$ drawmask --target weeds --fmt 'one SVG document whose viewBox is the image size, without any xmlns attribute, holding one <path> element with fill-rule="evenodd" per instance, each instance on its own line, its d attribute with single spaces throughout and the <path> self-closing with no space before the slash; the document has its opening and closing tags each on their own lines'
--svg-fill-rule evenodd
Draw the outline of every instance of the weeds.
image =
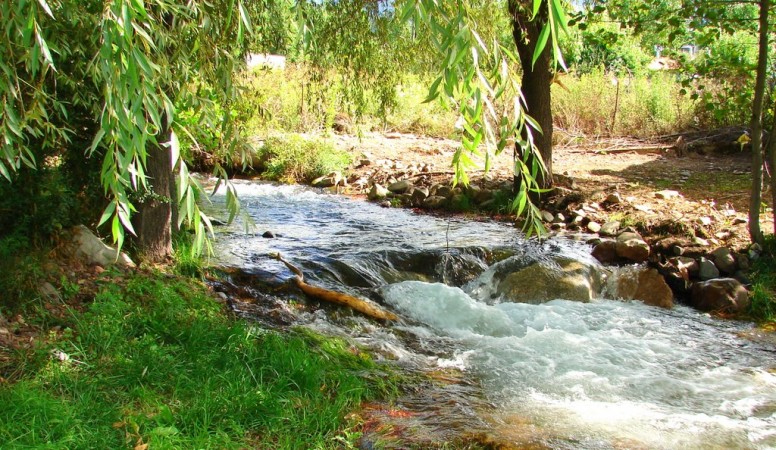
<svg viewBox="0 0 776 450">
<path fill-rule="evenodd" d="M 361 401 L 391 391 L 390 380 L 380 375 L 374 363 L 364 354 L 351 352 L 346 343 L 305 333 L 282 335 L 228 319 L 200 286 L 155 275 L 139 275 L 124 279 L 112 279 L 102 287 L 85 312 L 72 311 L 70 338 L 60 336 L 30 355 L 21 380 L 0 390 L 0 440 L 5 448 L 129 448 L 148 444 L 150 448 L 337 448 L 337 439 L 348 439 L 343 430 L 345 413 L 357 407 Z M 66 357 L 51 357 L 54 349 L 61 351 Z"/>
<path fill-rule="evenodd" d="M 343 171 L 352 161 L 352 156 L 346 152 L 338 150 L 331 144 L 321 139 L 308 139 L 296 134 L 273 137 L 268 139 L 259 151 L 259 159 L 264 161 L 264 176 L 268 179 L 290 183 L 302 181 L 309 181 L 334 171 Z"/>
</svg>

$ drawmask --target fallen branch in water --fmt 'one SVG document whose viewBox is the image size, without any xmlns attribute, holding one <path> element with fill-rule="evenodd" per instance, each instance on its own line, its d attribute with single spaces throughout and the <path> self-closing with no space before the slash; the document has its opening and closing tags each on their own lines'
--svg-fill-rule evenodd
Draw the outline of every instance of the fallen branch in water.
<svg viewBox="0 0 776 450">
<path fill-rule="evenodd" d="M 398 320 L 397 316 L 366 300 L 351 296 L 346 294 L 307 284 L 304 280 L 304 275 L 300 269 L 284 259 L 279 252 L 272 255 L 296 275 L 293 282 L 307 295 L 316 299 L 348 307 L 371 317 L 383 320 Z"/>
</svg>

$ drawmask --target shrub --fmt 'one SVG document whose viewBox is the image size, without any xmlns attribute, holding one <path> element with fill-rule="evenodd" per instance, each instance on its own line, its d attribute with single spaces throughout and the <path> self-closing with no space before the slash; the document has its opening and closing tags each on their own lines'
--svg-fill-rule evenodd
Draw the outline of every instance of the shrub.
<svg viewBox="0 0 776 450">
<path fill-rule="evenodd" d="M 269 179 L 285 182 L 309 181 L 332 172 L 344 170 L 352 161 L 352 157 L 346 152 L 337 149 L 330 143 L 321 139 L 309 139 L 297 134 L 271 137 L 264 144 L 258 153 L 259 160 L 263 161 L 264 176 Z"/>
</svg>

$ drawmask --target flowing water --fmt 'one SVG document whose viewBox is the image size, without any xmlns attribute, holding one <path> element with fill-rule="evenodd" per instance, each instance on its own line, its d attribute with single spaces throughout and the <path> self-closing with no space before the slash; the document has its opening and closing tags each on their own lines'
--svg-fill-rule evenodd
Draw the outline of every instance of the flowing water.
<svg viewBox="0 0 776 450">
<path fill-rule="evenodd" d="M 361 317 L 318 312 L 297 317 L 294 321 L 324 332 L 347 336 L 409 367 L 455 367 L 477 380 L 483 400 L 473 402 L 476 414 L 465 408 L 436 409 L 427 419 L 457 427 L 484 430 L 501 442 L 556 448 L 776 448 L 776 350 L 772 344 L 754 342 L 740 337 L 752 324 L 720 320 L 679 305 L 668 311 L 634 302 L 598 299 L 588 304 L 560 299 L 541 304 L 501 303 L 484 294 L 495 266 L 530 258 L 541 260 L 558 255 L 591 263 L 585 245 L 560 239 L 546 242 L 525 241 L 517 230 L 503 224 L 431 217 L 324 194 L 304 188 L 244 182 L 236 184 L 244 206 L 259 231 L 270 230 L 278 236 L 272 239 L 246 234 L 235 224 L 219 232 L 215 248 L 221 265 L 239 267 L 245 274 L 291 276 L 286 268 L 268 255 L 276 251 L 302 268 L 311 283 L 379 300 L 403 318 L 397 323 L 383 328 Z M 223 197 L 216 195 L 214 209 L 223 204 Z"/>
</svg>

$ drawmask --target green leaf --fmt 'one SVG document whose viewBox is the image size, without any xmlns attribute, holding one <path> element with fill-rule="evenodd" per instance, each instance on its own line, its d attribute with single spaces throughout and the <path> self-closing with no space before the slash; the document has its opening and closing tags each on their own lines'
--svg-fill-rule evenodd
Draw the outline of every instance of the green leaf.
<svg viewBox="0 0 776 450">
<path fill-rule="evenodd" d="M 533 0 L 533 7 L 531 20 L 535 19 L 538 13 L 542 3 L 542 0 Z"/>
<path fill-rule="evenodd" d="M 52 11 L 49 6 L 46 0 L 38 0 L 38 3 L 41 7 L 46 13 L 47 15 L 53 19 L 55 19 L 55 18 Z"/>
<path fill-rule="evenodd" d="M 105 223 L 114 213 L 116 209 L 116 203 L 111 201 L 105 209 L 98 223 L 98 227 Z"/>
<path fill-rule="evenodd" d="M 550 34 L 550 23 L 544 25 L 539 35 L 532 59 L 532 67 L 535 63 L 541 55 L 545 48 Z"/>
</svg>

